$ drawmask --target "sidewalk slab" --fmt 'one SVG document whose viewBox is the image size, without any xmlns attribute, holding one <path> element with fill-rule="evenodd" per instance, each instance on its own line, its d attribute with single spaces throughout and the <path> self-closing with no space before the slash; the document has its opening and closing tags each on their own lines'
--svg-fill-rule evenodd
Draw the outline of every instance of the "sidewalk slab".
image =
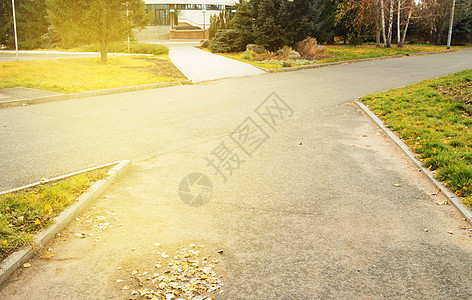
<svg viewBox="0 0 472 300">
<path fill-rule="evenodd" d="M 45 51 L 25 50 L 21 50 L 17 52 L 19 53 L 18 58 L 20 61 L 39 60 L 50 60 L 71 58 L 80 57 L 99 57 L 101 53 L 97 52 L 78 52 L 56 51 Z M 16 61 L 16 52 L 9 50 L 0 50 L 0 61 L 5 62 Z M 108 53 L 109 56 L 152 56 L 152 54 L 144 54 L 122 53 Z"/>
<path fill-rule="evenodd" d="M 52 96 L 63 95 L 62 93 L 47 91 L 37 89 L 21 87 L 17 87 L 13 88 L 8 88 L 0 89 L 0 102 L 7 101 L 22 99 L 28 99 L 46 97 Z"/>
<path fill-rule="evenodd" d="M 130 168 L 131 164 L 129 160 L 124 160 L 119 162 L 107 172 L 108 177 L 97 181 L 70 206 L 62 211 L 54 220 L 53 224 L 41 231 L 33 237 L 33 241 L 34 247 L 28 246 L 16 251 L 6 258 L 0 263 L 0 284 L 9 279 L 12 273 L 33 257 L 37 251 L 48 243 L 69 223 L 79 214 L 84 210 L 112 184 L 121 176 L 125 174 Z M 75 175 L 81 172 L 74 172 L 74 173 L 49 180 L 48 182 Z M 33 186 L 30 185 L 22 189 Z M 84 173 L 90 169 L 83 171 Z M 21 189 L 14 189 L 16 191 Z"/>
<path fill-rule="evenodd" d="M 159 88 L 177 86 L 191 83 L 187 80 L 183 80 L 181 81 L 174 81 L 155 83 L 133 86 L 114 88 L 99 90 L 88 91 L 66 94 L 57 93 L 37 90 L 36 93 L 44 92 L 44 95 L 40 96 L 38 95 L 30 97 L 29 94 L 22 95 L 23 87 L 15 91 L 13 99 L 8 99 L 7 92 L 5 94 L 4 98 L 0 97 L 0 108 L 36 104 L 50 102 L 67 100 L 91 97 L 103 95 L 110 95 L 150 89 L 155 89 Z M 4 90 L 0 89 L 0 93 Z"/>
<path fill-rule="evenodd" d="M 191 46 L 169 46 L 169 57 L 174 65 L 190 80 L 194 83 L 232 77 L 237 77 L 263 74 L 267 73 L 262 70 L 251 65 L 205 51 Z"/>
</svg>

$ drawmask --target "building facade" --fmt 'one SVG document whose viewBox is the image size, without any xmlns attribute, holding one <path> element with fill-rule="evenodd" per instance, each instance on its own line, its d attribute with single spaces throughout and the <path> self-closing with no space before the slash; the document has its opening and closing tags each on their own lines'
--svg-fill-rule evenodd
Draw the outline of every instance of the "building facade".
<svg viewBox="0 0 472 300">
<path fill-rule="evenodd" d="M 237 2 L 236 0 L 145 0 L 146 11 L 153 17 L 149 26 L 170 26 L 172 30 L 177 26 L 185 26 L 197 28 L 204 30 L 208 28 L 210 23 L 210 17 L 215 14 L 218 14 L 222 11 L 229 12 L 233 11 Z"/>
</svg>

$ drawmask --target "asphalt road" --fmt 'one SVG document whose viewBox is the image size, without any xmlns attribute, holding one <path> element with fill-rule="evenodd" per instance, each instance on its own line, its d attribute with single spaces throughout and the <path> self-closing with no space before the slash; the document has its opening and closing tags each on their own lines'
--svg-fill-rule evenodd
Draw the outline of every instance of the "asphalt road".
<svg viewBox="0 0 472 300">
<path fill-rule="evenodd" d="M 436 190 L 383 134 L 350 102 L 359 96 L 454 72 L 472 67 L 472 50 L 443 55 L 410 57 L 345 65 L 319 69 L 226 80 L 202 85 L 177 87 L 0 110 L 2 150 L 1 175 L 5 186 L 24 183 L 41 176 L 49 176 L 121 158 L 132 158 L 136 162 L 131 173 L 115 184 L 86 212 L 49 245 L 54 259 L 32 259 L 30 268 L 23 268 L 0 288 L 0 294 L 7 299 L 121 299 L 137 298 L 130 293 L 143 287 L 157 289 L 145 275 L 132 275 L 133 271 L 166 274 L 154 265 L 160 261 L 165 268 L 177 250 L 196 244 L 203 255 L 220 260 L 214 269 L 223 282 L 222 294 L 216 293 L 218 299 L 472 299 L 472 237 L 460 215 L 449 205 L 435 205 L 444 198 L 430 195 Z M 213 184 L 212 197 L 201 207 L 191 207 L 182 202 L 177 191 L 182 178 L 193 172 L 205 173 Z M 213 162 L 224 153 L 222 144 L 239 154 L 231 157 L 232 174 L 227 167 L 220 169 L 227 178 L 217 174 L 207 159 Z M 241 139 L 253 120 L 265 131 L 248 143 Z M 104 215 L 112 226 L 99 233 L 93 225 Z M 273 91 L 285 102 L 280 102 L 259 106 Z M 235 139 L 243 144 L 249 155 L 238 148 L 230 134 L 236 131 Z M 273 113 L 281 112 L 284 118 L 268 118 L 266 107 Z M 77 232 L 95 235 L 82 239 L 73 237 Z M 162 252 L 170 254 L 165 260 Z"/>
<path fill-rule="evenodd" d="M 231 79 L 202 85 L 183 86 L 74 100 L 0 110 L 0 189 L 7 189 L 38 181 L 42 177 L 51 177 L 120 159 L 143 159 L 157 156 L 226 134 L 241 122 L 241 117 L 245 116 L 271 93 L 275 92 L 292 105 L 297 113 L 312 113 L 315 118 L 323 108 L 349 102 L 360 96 L 459 71 L 472 67 L 472 50 L 445 54 L 401 58 L 342 65 L 318 69 Z"/>
</svg>

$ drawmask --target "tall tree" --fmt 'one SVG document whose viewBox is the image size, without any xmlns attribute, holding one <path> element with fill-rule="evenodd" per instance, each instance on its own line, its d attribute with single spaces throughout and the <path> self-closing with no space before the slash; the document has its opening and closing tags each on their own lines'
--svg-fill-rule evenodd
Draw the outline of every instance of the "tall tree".
<svg viewBox="0 0 472 300">
<path fill-rule="evenodd" d="M 60 37 L 65 47 L 70 47 L 82 44 L 95 43 L 99 43 L 102 63 L 107 61 L 108 44 L 111 42 L 124 40 L 131 32 L 133 28 L 142 28 L 147 24 L 148 20 L 146 16 L 143 0 L 46 0 L 48 15 L 54 30 Z"/>
<path fill-rule="evenodd" d="M 447 34 L 449 26 L 452 1 L 450 0 L 423 0 L 417 4 L 418 22 L 415 22 L 416 32 L 421 38 L 425 39 L 429 42 L 437 44 L 445 44 L 446 42 Z M 459 23 L 468 16 L 472 9 L 472 0 L 456 0 L 456 7 L 454 17 L 454 25 Z"/>
<path fill-rule="evenodd" d="M 48 23 L 46 16 L 45 0 L 15 0 L 16 17 L 17 25 L 18 41 L 20 49 L 28 49 L 41 47 L 44 41 L 42 37 L 47 31 L 48 27 Z M 12 15 L 12 9 L 11 0 L 5 0 L 0 3 L 0 43 L 10 48 L 14 48 L 14 39 Z"/>
<path fill-rule="evenodd" d="M 398 45 L 396 45 L 400 48 L 402 48 L 406 38 L 407 32 L 411 18 L 414 7 L 414 0 L 410 0 L 410 2 L 408 14 L 402 37 L 400 40 L 400 37 L 401 33 L 400 22 L 400 18 L 397 19 L 399 19 L 398 23 Z M 399 9 L 399 13 L 400 15 L 400 11 Z"/>
<path fill-rule="evenodd" d="M 389 0 L 389 13 L 388 26 L 388 30 L 387 39 L 385 45 L 386 48 L 390 48 L 391 47 L 392 35 L 393 22 L 394 10 L 394 0 Z"/>
<path fill-rule="evenodd" d="M 240 33 L 240 41 L 236 41 L 236 42 L 245 46 L 251 43 L 255 43 L 256 37 L 253 30 L 253 22 L 251 14 L 250 9 L 246 0 L 240 0 L 239 4 L 238 4 L 236 9 L 236 13 L 233 17 L 229 23 L 229 28 L 233 28 L 235 30 Z"/>
<path fill-rule="evenodd" d="M 336 20 L 337 26 L 341 26 L 347 29 L 347 33 L 350 38 L 355 40 L 358 37 L 371 37 L 375 31 L 376 41 L 380 47 L 380 8 L 379 10 L 380 5 L 379 0 L 343 0 L 338 3 L 336 14 Z"/>
<path fill-rule="evenodd" d="M 278 18 L 282 0 L 251 0 L 249 4 L 252 20 L 253 18 L 253 31 L 256 38 L 256 43 L 263 46 L 272 51 L 276 50 L 284 45 L 284 30 Z"/>
</svg>

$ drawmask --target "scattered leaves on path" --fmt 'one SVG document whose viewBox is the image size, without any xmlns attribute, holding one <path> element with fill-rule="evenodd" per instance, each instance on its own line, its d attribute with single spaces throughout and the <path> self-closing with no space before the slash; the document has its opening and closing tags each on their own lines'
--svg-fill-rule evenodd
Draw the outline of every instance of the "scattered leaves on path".
<svg viewBox="0 0 472 300">
<path fill-rule="evenodd" d="M 174 299 L 212 299 L 211 294 L 217 292 L 222 293 L 221 287 L 224 285 L 221 280 L 222 276 L 218 276 L 214 269 L 215 265 L 219 263 L 219 259 L 212 259 L 211 255 L 205 254 L 205 256 L 197 249 L 195 244 L 190 244 L 189 248 L 185 248 L 175 251 L 175 255 L 170 255 L 165 252 L 157 252 L 155 259 L 151 262 L 154 267 L 150 272 L 137 269 L 131 270 L 128 280 L 122 281 L 127 284 L 119 289 L 126 291 L 130 287 L 134 287 L 130 292 L 130 299 L 163 299 L 167 300 Z M 222 253 L 222 250 L 218 250 L 217 253 Z"/>
</svg>

